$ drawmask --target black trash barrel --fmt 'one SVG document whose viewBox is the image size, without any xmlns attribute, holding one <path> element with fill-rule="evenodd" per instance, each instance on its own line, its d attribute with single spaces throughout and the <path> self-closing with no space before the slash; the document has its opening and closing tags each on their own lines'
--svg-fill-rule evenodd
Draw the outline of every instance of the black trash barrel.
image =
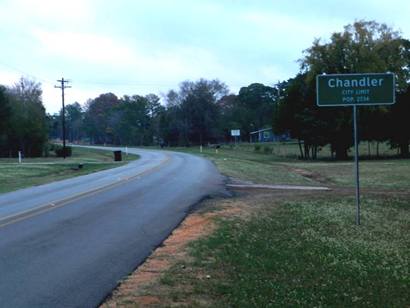
<svg viewBox="0 0 410 308">
<path fill-rule="evenodd" d="M 114 161 L 122 161 L 122 152 L 120 151 L 113 151 L 114 153 Z"/>
</svg>

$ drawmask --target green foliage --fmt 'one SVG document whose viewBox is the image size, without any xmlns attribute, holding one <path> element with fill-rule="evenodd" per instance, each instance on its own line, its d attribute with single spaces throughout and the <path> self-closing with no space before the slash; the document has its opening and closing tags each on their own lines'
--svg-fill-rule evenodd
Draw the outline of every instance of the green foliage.
<svg viewBox="0 0 410 308">
<path fill-rule="evenodd" d="M 105 93 L 92 100 L 88 101 L 87 105 L 84 109 L 77 103 L 71 104 L 66 106 L 66 132 L 67 140 L 71 142 L 86 140 L 92 143 L 102 144 L 129 145 L 150 145 L 158 142 L 161 138 L 161 121 L 165 109 L 160 103 L 159 97 L 153 94 L 149 94 L 145 96 L 136 95 L 130 96 L 126 95 L 120 98 L 111 93 Z M 51 138 L 56 139 L 62 139 L 62 129 L 61 124 L 62 120 L 61 113 L 49 116 L 48 123 Z"/>
<path fill-rule="evenodd" d="M 121 99 L 119 104 L 113 113 L 113 118 L 115 118 L 115 124 L 113 127 L 113 135 L 115 136 L 116 142 L 114 143 L 145 145 L 152 143 L 152 138 L 149 131 L 150 125 L 150 121 L 148 101 L 145 97 L 136 95 L 131 97 L 125 96 Z"/>
<path fill-rule="evenodd" d="M 57 157 L 70 157 L 72 154 L 72 147 L 68 146 L 65 147 L 57 145 L 55 146 L 54 147 L 54 151 Z"/>
<path fill-rule="evenodd" d="M 261 145 L 259 144 L 255 144 L 254 146 L 254 150 L 255 152 L 259 152 L 261 149 Z"/>
<path fill-rule="evenodd" d="M 58 158 L 54 156 L 54 149 L 62 146 L 50 144 L 50 156 L 46 158 L 30 158 L 24 157 L 23 164 L 17 164 L 17 158 L 0 158 L 0 193 L 3 193 L 19 189 L 52 182 L 64 179 L 87 174 L 111 168 L 117 167 L 129 161 L 137 159 L 138 155 L 130 155 L 124 156 L 124 162 L 113 162 L 113 155 L 111 151 L 100 150 L 84 148 L 73 147 L 72 152 L 72 156 L 65 159 Z M 78 167 L 80 163 L 84 166 L 80 169 Z"/>
<path fill-rule="evenodd" d="M 273 150 L 271 155 L 261 155 L 262 144 L 248 144 L 242 143 L 233 148 L 222 146 L 217 153 L 211 148 L 204 147 L 201 153 L 198 147 L 179 148 L 179 150 L 193 154 L 204 156 L 212 160 L 224 176 L 262 184 L 278 184 L 309 185 L 333 187 L 354 187 L 355 183 L 352 162 L 340 162 L 329 160 L 330 150 L 329 146 L 324 147 L 319 153 L 319 162 L 302 161 L 298 159 L 298 145 L 294 143 L 268 143 Z M 367 189 L 377 189 L 402 190 L 408 187 L 410 182 L 410 159 L 387 159 L 381 160 L 375 159 L 373 160 L 361 160 L 360 165 L 360 186 Z M 395 155 L 397 151 L 393 149 L 386 143 L 381 143 L 380 148 L 380 154 L 386 157 Z M 368 149 L 367 144 L 361 144 L 359 148 L 363 156 Z M 375 145 L 371 151 L 377 150 Z M 255 152 L 255 147 L 259 149 Z"/>
<path fill-rule="evenodd" d="M 267 154 L 272 154 L 272 148 L 268 146 L 265 145 L 263 149 L 264 153 Z"/>
<path fill-rule="evenodd" d="M 111 116 L 114 110 L 119 104 L 118 97 L 111 93 L 105 93 L 90 101 L 88 103 L 84 121 L 86 131 L 92 143 L 102 144 L 105 143 L 114 144 L 113 128 L 113 124 L 115 125 L 116 119 L 117 121 L 120 119 L 112 118 Z"/>
<path fill-rule="evenodd" d="M 389 139 L 392 146 L 400 149 L 400 152 L 403 157 L 410 157 L 410 151 L 409 149 L 410 139 L 410 84 L 405 92 L 399 93 L 396 98 L 397 100 L 396 104 L 391 107 L 391 112 L 386 117 L 384 122 L 388 123 L 389 129 L 387 129 Z"/>
<path fill-rule="evenodd" d="M 4 87 L 0 85 L 0 156 L 2 156 L 6 155 L 7 150 L 8 146 L 8 131 L 10 123 L 9 124 L 11 113 L 11 108 L 9 98 L 6 92 L 8 90 Z"/>
<path fill-rule="evenodd" d="M 65 120 L 66 132 L 66 137 L 69 142 L 73 142 L 79 140 L 83 137 L 83 111 L 81 105 L 77 102 L 75 102 L 75 103 L 67 105 L 65 108 L 66 114 Z"/>
<path fill-rule="evenodd" d="M 254 83 L 246 87 L 242 87 L 240 90 L 237 98 L 236 115 L 240 124 L 240 127 L 243 133 L 244 140 L 249 140 L 249 133 L 271 125 L 274 110 L 277 99 L 277 89 L 258 83 Z"/>
<path fill-rule="evenodd" d="M 352 146 L 352 111 L 348 108 L 320 108 L 315 105 L 316 98 L 315 91 L 315 76 L 324 73 L 352 73 L 383 72 L 390 71 L 396 73 L 400 93 L 407 90 L 410 73 L 410 42 L 400 37 L 400 35 L 384 24 L 379 24 L 372 21 L 358 21 L 353 24 L 346 26 L 343 32 L 333 33 L 329 41 L 324 43 L 319 39 L 314 41 L 313 46 L 305 51 L 305 57 L 300 61 L 302 73 L 288 81 L 284 97 L 279 106 L 278 115 L 274 124 L 275 128 L 280 131 L 290 131 L 292 137 L 303 141 L 303 148 L 301 147 L 301 158 L 315 158 L 318 147 L 329 143 L 337 159 L 347 159 L 347 150 Z M 389 109 L 385 107 L 365 107 L 360 109 L 359 120 L 359 128 L 361 140 L 376 141 L 384 141 L 388 139 L 388 131 L 382 123 L 387 123 L 389 116 Z M 408 149 L 409 140 L 405 138 L 399 142 L 403 150 Z M 410 116 L 407 109 L 405 117 Z M 390 137 L 393 142 L 394 138 Z"/>
<path fill-rule="evenodd" d="M 397 97 L 398 103 L 392 107 L 361 107 L 359 111 L 359 140 L 382 142 L 388 140 L 393 147 L 399 148 L 403 156 L 409 156 L 410 130 L 408 126 L 410 114 L 409 108 L 410 50 L 410 41 L 401 37 L 399 33 L 385 25 L 372 21 L 357 21 L 352 24 L 345 26 L 343 31 L 332 34 L 328 40 L 316 39 L 300 61 L 301 70 L 295 77 L 271 87 L 258 83 L 253 83 L 240 89 L 238 95 L 230 94 L 226 85 L 218 80 L 183 81 L 178 89 L 169 91 L 164 97 L 166 106 L 161 105 L 159 97 L 152 94 L 144 96 L 136 95 L 120 98 L 109 92 L 89 101 L 84 111 L 77 103 L 66 106 L 67 134 L 70 141 L 85 139 L 92 143 L 124 145 L 183 145 L 232 142 L 231 129 L 241 129 L 241 141 L 248 141 L 250 132 L 272 126 L 275 133 L 290 133 L 291 137 L 298 140 L 299 157 L 306 159 L 317 159 L 319 149 L 326 145 L 330 145 L 332 158 L 347 160 L 352 143 L 352 112 L 350 108 L 320 108 L 316 106 L 316 91 L 315 78 L 317 74 L 341 73 L 394 72 L 397 77 L 398 90 Z M 48 123 L 52 138 L 61 138 L 61 115 L 49 116 Z M 0 96 L 0 122 L 5 123 L 13 118 L 5 116 L 10 105 Z M 14 136 L 24 136 L 24 125 L 15 130 Z M 0 145 L 5 143 L 5 135 L 0 124 Z M 28 96 L 38 95 L 33 90 Z M 27 125 L 34 127 L 37 120 Z M 25 114 L 17 110 L 14 114 Z"/>
<path fill-rule="evenodd" d="M 181 83 L 179 91 L 171 91 L 167 94 L 166 99 L 168 105 L 166 112 L 163 116 L 162 137 L 166 142 L 171 144 L 188 145 L 192 143 L 201 144 L 208 143 L 215 143 L 220 137 L 219 129 L 221 120 L 221 110 L 217 102 L 229 92 L 226 85 L 217 80 L 210 80 L 201 79 L 196 82 L 185 81 Z"/>
<path fill-rule="evenodd" d="M 410 75 L 409 67 L 410 51 L 409 42 L 401 37 L 399 33 L 390 28 L 385 24 L 380 24 L 374 21 L 367 21 L 361 20 L 345 26 L 343 32 L 337 32 L 332 34 L 329 42 L 322 43 L 320 39 L 315 40 L 312 47 L 305 51 L 305 57 L 300 61 L 302 70 L 307 73 L 309 82 L 313 82 L 317 74 L 328 73 L 361 73 L 394 72 L 398 78 L 399 89 L 406 88 Z"/>
<path fill-rule="evenodd" d="M 43 148 L 44 157 L 48 157 L 50 156 L 51 146 L 49 143 L 46 143 Z"/>
<path fill-rule="evenodd" d="M 195 282 L 196 288 L 224 301 L 221 306 L 243 307 L 292 306 L 342 306 L 401 307 L 406 306 L 410 299 L 408 291 L 409 273 L 408 255 L 410 246 L 406 231 L 410 219 L 408 201 L 389 199 L 384 201 L 366 200 L 363 205 L 363 226 L 354 227 L 354 200 L 334 201 L 288 202 L 282 205 L 272 207 L 261 215 L 256 215 L 245 221 L 238 219 L 221 221 L 216 232 L 207 239 L 199 242 L 194 246 L 193 254 L 196 259 L 193 266 L 202 266 L 201 272 L 209 273 L 214 279 Z M 223 271 L 224 275 L 218 275 L 218 271 Z"/>
<path fill-rule="evenodd" d="M 28 79 L 21 78 L 19 82 L 12 87 L 6 90 L 1 87 L 0 96 L 0 123 L 0 156 L 17 156 L 18 151 L 21 151 L 25 157 L 37 157 L 42 155 L 44 146 L 47 141 L 47 121 L 44 107 L 41 100 L 42 91 L 40 84 Z M 6 120 L 1 118 L 7 116 Z"/>
<path fill-rule="evenodd" d="M 89 101 L 83 116 L 83 124 L 76 127 L 82 127 L 90 141 L 94 143 L 147 145 L 156 144 L 184 145 L 214 143 L 224 140 L 230 140 L 230 130 L 234 128 L 242 130 L 242 139 L 249 140 L 249 131 L 271 125 L 277 90 L 261 84 L 252 84 L 241 89 L 239 95 L 228 95 L 228 90 L 225 84 L 217 80 L 209 80 L 201 79 L 195 82 L 184 81 L 178 90 L 170 90 L 164 98 L 167 107 L 160 105 L 158 96 L 151 94 L 144 96 L 135 95 L 118 98 L 109 92 Z M 60 117 L 56 116 L 49 121 L 55 136 L 59 135 L 56 131 L 60 130 Z M 73 116 L 67 115 L 67 123 L 71 123 L 71 118 L 80 118 L 81 110 L 67 105 L 67 112 L 73 111 Z M 74 124 L 67 124 L 67 128 L 73 140 L 83 137 L 80 133 L 70 132 Z"/>
</svg>

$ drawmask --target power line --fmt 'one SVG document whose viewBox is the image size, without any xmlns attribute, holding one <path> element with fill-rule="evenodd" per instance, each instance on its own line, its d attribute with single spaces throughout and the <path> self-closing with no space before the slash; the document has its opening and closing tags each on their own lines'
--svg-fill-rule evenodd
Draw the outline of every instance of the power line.
<svg viewBox="0 0 410 308">
<path fill-rule="evenodd" d="M 29 77 L 33 79 L 38 80 L 44 83 L 52 84 L 52 82 L 51 81 L 36 75 L 30 74 L 16 67 L 9 64 L 3 63 L 5 62 L 0 62 L 0 66 L 1 64 L 2 66 L 12 70 L 12 71 L 17 72 L 22 75 L 25 76 Z"/>
<path fill-rule="evenodd" d="M 63 141 L 63 154 L 64 160 L 66 157 L 66 141 L 65 122 L 65 111 L 64 94 L 64 90 L 67 88 L 71 88 L 71 86 L 67 86 L 66 83 L 69 83 L 69 81 L 62 78 L 61 80 L 57 80 L 58 83 L 59 81 L 61 85 L 59 86 L 53 86 L 56 88 L 60 88 L 62 91 L 62 123 Z"/>
</svg>

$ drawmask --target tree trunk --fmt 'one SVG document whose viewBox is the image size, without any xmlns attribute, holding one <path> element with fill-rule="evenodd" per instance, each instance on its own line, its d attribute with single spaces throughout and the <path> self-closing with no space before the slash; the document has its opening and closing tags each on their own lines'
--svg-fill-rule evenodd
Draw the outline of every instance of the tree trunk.
<svg viewBox="0 0 410 308">
<path fill-rule="evenodd" d="M 371 156 L 371 152 L 370 145 L 370 141 L 368 141 L 368 153 L 369 159 Z"/>
<path fill-rule="evenodd" d="M 342 145 L 336 145 L 335 148 L 336 156 L 336 160 L 347 160 L 348 156 L 347 152 L 348 148 Z"/>
<path fill-rule="evenodd" d="M 379 146 L 380 142 L 378 141 L 377 140 L 376 147 L 376 156 L 379 157 Z"/>
<path fill-rule="evenodd" d="M 410 156 L 409 145 L 408 143 L 402 143 L 398 146 L 400 147 L 400 156 L 403 157 L 408 157 Z"/>
<path fill-rule="evenodd" d="M 304 159 L 303 151 L 301 141 L 302 140 L 298 139 L 298 143 L 301 157 L 301 159 Z"/>
<path fill-rule="evenodd" d="M 317 146 L 315 145 L 314 144 L 311 148 L 311 156 L 312 160 L 315 160 L 317 156 Z"/>
<path fill-rule="evenodd" d="M 315 161 L 317 159 L 318 147 L 316 144 L 314 147 L 313 155 L 312 153 L 312 157 Z"/>
<path fill-rule="evenodd" d="M 310 159 L 310 147 L 305 141 L 304 146 L 304 156 L 306 160 Z"/>
</svg>

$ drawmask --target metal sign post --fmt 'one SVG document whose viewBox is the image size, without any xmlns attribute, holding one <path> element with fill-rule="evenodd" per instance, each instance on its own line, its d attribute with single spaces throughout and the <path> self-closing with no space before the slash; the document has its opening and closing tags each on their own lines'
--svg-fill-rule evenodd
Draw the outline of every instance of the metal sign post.
<svg viewBox="0 0 410 308">
<path fill-rule="evenodd" d="M 356 187 L 355 191 L 356 199 L 356 224 L 360 226 L 360 191 L 359 182 L 360 184 L 359 177 L 359 159 L 358 140 L 357 119 L 357 107 L 355 104 L 353 107 L 353 123 L 355 155 L 355 173 Z"/>
<path fill-rule="evenodd" d="M 361 221 L 360 216 L 360 192 L 359 169 L 359 159 L 357 117 L 357 106 L 364 105 L 389 105 L 395 103 L 395 76 L 391 73 L 371 73 L 367 74 L 340 74 L 318 75 L 316 79 L 317 97 L 317 104 L 319 107 L 346 106 L 353 106 L 353 133 L 355 152 L 355 161 L 354 165 L 355 181 L 356 209 L 356 224 L 360 225 Z"/>
<path fill-rule="evenodd" d="M 240 129 L 232 129 L 231 132 L 231 136 L 234 137 L 234 143 L 236 147 L 237 141 L 237 137 L 241 136 L 240 135 Z"/>
</svg>

